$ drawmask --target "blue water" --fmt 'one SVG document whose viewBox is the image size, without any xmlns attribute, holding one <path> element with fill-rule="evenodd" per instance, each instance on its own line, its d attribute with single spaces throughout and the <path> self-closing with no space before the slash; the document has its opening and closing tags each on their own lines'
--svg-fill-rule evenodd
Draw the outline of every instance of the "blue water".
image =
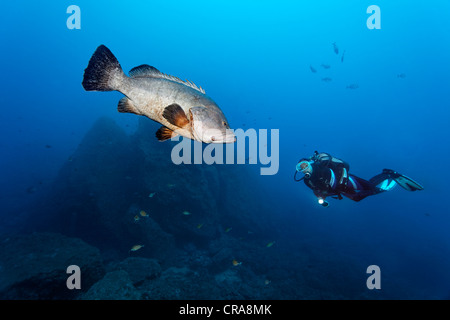
<svg viewBox="0 0 450 320">
<path fill-rule="evenodd" d="M 450 30 L 446 14 L 450 9 L 449 1 L 416 2 L 404 1 L 351 1 L 338 4 L 334 1 L 125 1 L 80 1 L 46 3 L 32 2 L 2 4 L 0 11 L 2 114 L 0 118 L 0 213 L 4 231 L 28 220 L 20 218 L 24 209 L 39 200 L 41 194 L 49 191 L 60 169 L 71 156 L 87 132 L 100 117 L 110 117 L 129 134 L 138 127 L 138 116 L 118 113 L 115 107 L 122 94 L 85 92 L 81 85 L 83 71 L 96 47 L 104 43 L 115 54 L 125 71 L 144 63 L 152 65 L 165 73 L 188 79 L 203 87 L 224 111 L 232 128 L 280 129 L 280 169 L 275 176 L 256 176 L 258 186 L 263 185 L 268 214 L 276 215 L 278 223 L 272 229 L 287 233 L 276 245 L 298 254 L 304 247 L 323 252 L 328 276 L 318 276 L 319 287 L 327 288 L 331 275 L 344 278 L 360 271 L 362 289 L 367 277 L 365 267 L 374 264 L 381 267 L 382 291 L 401 282 L 404 291 L 383 297 L 445 299 L 450 295 L 450 239 L 448 235 L 450 221 L 446 188 L 450 175 L 448 171 L 449 147 Z M 325 209 L 318 205 L 310 189 L 292 179 L 296 163 L 301 158 L 311 156 L 314 150 L 329 153 L 348 162 L 352 174 L 368 179 L 386 168 L 391 168 L 418 180 L 426 189 L 412 193 L 399 188 L 355 203 L 348 199 L 330 201 L 331 205 Z M 66 8 L 73 3 L 81 8 L 81 29 L 68 30 Z M 373 3 L 381 8 L 381 29 L 368 30 L 366 8 Z M 375 291 L 366 289 L 366 298 L 377 298 Z M 343 261 L 355 267 L 345 272 Z M 339 56 L 332 51 L 334 41 L 339 49 Z M 291 264 L 291 271 L 300 270 L 299 265 Z M 345 88 L 357 83 L 358 89 Z M 329 64 L 331 69 L 324 69 L 321 64 Z M 320 80 L 330 76 L 330 83 Z M 344 298 L 355 297 L 349 292 Z M 278 272 L 274 263 L 272 273 Z"/>
</svg>

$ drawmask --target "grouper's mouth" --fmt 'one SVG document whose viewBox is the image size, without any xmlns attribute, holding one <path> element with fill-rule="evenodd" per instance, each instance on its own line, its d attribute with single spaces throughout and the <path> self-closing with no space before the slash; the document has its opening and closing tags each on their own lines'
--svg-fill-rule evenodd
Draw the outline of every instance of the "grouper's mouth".
<svg viewBox="0 0 450 320">
<path fill-rule="evenodd" d="M 206 143 L 234 143 L 236 140 L 233 130 L 229 129 L 229 128 L 225 121 L 221 119 L 211 119 L 203 114 L 199 115 L 194 115 L 191 109 L 189 115 L 192 136 L 193 136 L 195 140 L 200 141 Z"/>
<path fill-rule="evenodd" d="M 236 142 L 236 138 L 232 130 L 228 129 L 224 132 L 218 129 L 198 130 L 194 124 L 191 128 L 192 128 L 192 134 L 196 141 L 200 141 L 206 143 L 218 143 L 216 144 L 225 143 L 232 143 Z"/>
<path fill-rule="evenodd" d="M 216 136 L 211 136 L 211 143 L 232 143 L 236 142 L 236 138 L 234 134 L 230 132 L 226 132 L 228 133 L 225 136 L 225 138 L 223 135 L 218 137 Z M 230 131 L 232 130 L 228 130 L 226 131 Z"/>
</svg>

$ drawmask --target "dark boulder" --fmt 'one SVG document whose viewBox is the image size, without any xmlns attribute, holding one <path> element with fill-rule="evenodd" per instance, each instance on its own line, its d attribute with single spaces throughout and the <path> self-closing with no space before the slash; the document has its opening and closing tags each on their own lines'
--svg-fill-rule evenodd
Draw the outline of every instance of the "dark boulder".
<svg viewBox="0 0 450 320">
<path fill-rule="evenodd" d="M 130 257 L 117 264 L 116 268 L 119 270 L 123 270 L 127 272 L 132 282 L 135 286 L 139 286 L 143 281 L 157 278 L 161 273 L 161 267 L 157 260 L 153 259 L 144 258 L 136 257 Z"/>
<path fill-rule="evenodd" d="M 67 268 L 72 265 L 80 266 L 81 277 L 81 291 L 85 291 L 105 274 L 102 259 L 98 249 L 87 244 L 82 240 L 53 233 L 35 233 L 30 235 L 18 235 L 2 239 L 0 243 L 0 299 L 72 299 L 78 294 L 80 290 L 67 288 L 66 282 L 71 273 L 67 274 Z"/>
<path fill-rule="evenodd" d="M 99 281 L 92 286 L 87 293 L 81 296 L 81 300 L 141 300 L 141 293 L 134 287 L 130 278 L 127 272 L 123 270 L 119 270 L 117 271 L 109 272 Z"/>
</svg>

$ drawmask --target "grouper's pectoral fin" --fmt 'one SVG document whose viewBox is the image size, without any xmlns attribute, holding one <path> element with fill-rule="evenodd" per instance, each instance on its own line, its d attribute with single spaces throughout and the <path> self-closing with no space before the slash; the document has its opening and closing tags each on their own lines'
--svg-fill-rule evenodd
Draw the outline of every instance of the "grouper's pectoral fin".
<svg viewBox="0 0 450 320">
<path fill-rule="evenodd" d="M 133 113 L 138 115 L 142 115 L 142 113 L 135 107 L 133 103 L 129 98 L 125 97 L 124 97 L 120 99 L 118 106 L 118 111 L 122 113 Z"/>
<path fill-rule="evenodd" d="M 177 133 L 176 133 L 172 130 L 164 126 L 163 126 L 157 130 L 156 135 L 157 139 L 162 142 L 177 136 Z"/>
<path fill-rule="evenodd" d="M 183 128 L 189 125 L 189 121 L 184 111 L 179 105 L 174 103 L 166 107 L 163 111 L 163 117 L 171 124 L 180 128 Z"/>
</svg>

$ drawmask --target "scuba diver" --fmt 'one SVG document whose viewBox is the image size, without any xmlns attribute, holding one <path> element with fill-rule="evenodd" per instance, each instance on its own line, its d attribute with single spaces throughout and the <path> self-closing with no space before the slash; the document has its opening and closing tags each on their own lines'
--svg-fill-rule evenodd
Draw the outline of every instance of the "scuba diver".
<svg viewBox="0 0 450 320">
<path fill-rule="evenodd" d="M 296 166 L 296 171 L 293 178 L 296 182 L 303 180 L 308 187 L 311 188 L 318 199 L 318 203 L 326 207 L 330 204 L 325 201 L 326 197 L 330 197 L 341 200 L 342 195 L 355 201 L 359 201 L 369 196 L 391 190 L 397 184 L 409 191 L 423 190 L 423 187 L 412 179 L 390 169 L 383 169 L 383 172 L 373 177 L 368 181 L 349 173 L 349 164 L 326 153 L 319 153 L 315 151 L 314 155 L 308 159 L 304 158 L 300 160 Z M 303 178 L 297 179 L 297 174 L 300 172 L 304 174 Z"/>
</svg>

